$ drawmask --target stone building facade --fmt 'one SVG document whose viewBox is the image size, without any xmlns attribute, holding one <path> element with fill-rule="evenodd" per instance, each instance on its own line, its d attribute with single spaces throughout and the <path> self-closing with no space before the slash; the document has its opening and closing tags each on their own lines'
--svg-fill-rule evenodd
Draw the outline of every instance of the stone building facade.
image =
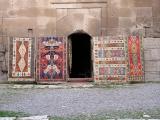
<svg viewBox="0 0 160 120">
<path fill-rule="evenodd" d="M 7 82 L 8 62 L 8 37 L 33 37 L 54 36 L 58 36 L 67 37 L 78 30 L 82 30 L 92 37 L 116 36 L 120 36 L 139 35 L 143 37 L 144 55 L 144 61 L 145 81 L 160 81 L 160 63 L 159 59 L 160 57 L 159 53 L 160 49 L 160 10 L 160 0 L 0 0 L 0 39 L 0 82 Z"/>
</svg>

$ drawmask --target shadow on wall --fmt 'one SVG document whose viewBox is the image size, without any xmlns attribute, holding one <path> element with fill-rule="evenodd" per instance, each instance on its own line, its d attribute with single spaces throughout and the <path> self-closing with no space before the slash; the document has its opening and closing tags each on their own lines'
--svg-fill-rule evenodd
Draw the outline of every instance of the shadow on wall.
<svg viewBox="0 0 160 120">
<path fill-rule="evenodd" d="M 4 43 L 6 42 L 1 42 L 0 45 L 0 83 L 6 83 L 7 81 L 7 77 L 8 69 L 7 68 L 8 64 L 7 60 L 8 62 L 8 53 L 7 44 Z M 7 41 L 6 39 L 5 41 Z"/>
</svg>

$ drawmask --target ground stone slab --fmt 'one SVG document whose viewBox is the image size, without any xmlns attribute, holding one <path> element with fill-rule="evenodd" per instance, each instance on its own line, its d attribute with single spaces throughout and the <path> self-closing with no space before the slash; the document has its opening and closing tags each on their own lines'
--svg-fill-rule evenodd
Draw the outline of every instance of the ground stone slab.
<svg viewBox="0 0 160 120">
<path fill-rule="evenodd" d="M 114 86 L 116 85 L 111 86 L 107 86 L 103 88 L 98 88 L 99 86 L 95 88 L 87 88 L 83 89 L 79 88 L 69 89 L 49 89 L 48 87 L 44 89 L 15 89 L 11 88 L 7 85 L 0 85 L 0 96 L 2 96 L 0 102 L 0 110 L 9 111 L 21 112 L 33 115 L 43 115 L 43 114 L 51 116 L 63 117 L 84 115 L 97 114 L 107 114 L 105 113 L 111 114 L 115 111 L 121 111 L 125 114 L 129 112 L 132 112 L 139 115 L 142 111 L 144 116 L 140 116 L 144 119 L 152 119 L 152 116 L 159 118 L 159 110 L 157 110 L 160 106 L 160 83 L 147 83 L 145 84 L 138 84 L 126 85 Z M 149 115 L 148 117 L 145 115 Z"/>
<path fill-rule="evenodd" d="M 26 117 L 18 118 L 15 120 L 49 120 L 48 116 L 46 115 L 42 116 L 36 116 Z"/>
<path fill-rule="evenodd" d="M 33 85 L 25 84 L 26 85 L 20 84 L 0 84 L 0 88 L 3 88 L 1 87 L 6 88 L 21 89 L 29 89 L 33 88 L 38 89 L 44 89 L 48 88 L 55 89 L 63 89 L 78 88 L 91 88 L 95 86 L 91 83 L 73 83 L 71 84 L 64 84 L 50 85 L 37 85 L 31 84 Z"/>
<path fill-rule="evenodd" d="M 117 119 L 120 120 L 146 120 L 144 119 Z"/>
<path fill-rule="evenodd" d="M 160 119 L 147 119 L 150 120 L 160 120 Z"/>
<path fill-rule="evenodd" d="M 16 117 L 0 117 L 0 120 L 16 120 Z"/>
</svg>

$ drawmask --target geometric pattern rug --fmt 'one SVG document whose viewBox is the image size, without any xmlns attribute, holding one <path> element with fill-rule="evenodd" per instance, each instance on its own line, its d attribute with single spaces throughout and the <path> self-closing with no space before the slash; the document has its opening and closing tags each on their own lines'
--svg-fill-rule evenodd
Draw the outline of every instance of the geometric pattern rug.
<svg viewBox="0 0 160 120">
<path fill-rule="evenodd" d="M 9 64 L 8 69 L 9 71 L 8 76 L 8 80 L 11 81 L 35 81 L 35 58 L 34 54 L 35 48 L 35 39 L 33 38 L 25 38 L 11 37 L 9 41 Z"/>
<path fill-rule="evenodd" d="M 124 38 L 123 40 L 123 37 L 116 36 L 118 37 L 107 36 L 109 37 L 95 37 L 94 40 L 94 74 L 94 78 L 96 81 L 96 82 L 100 81 L 109 82 L 126 82 L 127 78 L 127 72 L 126 55 L 126 42 Z"/>
<path fill-rule="evenodd" d="M 64 41 L 63 37 L 40 37 L 38 40 L 37 60 L 37 82 L 43 82 L 41 83 L 47 82 L 45 83 L 54 82 L 59 82 L 64 81 L 65 69 L 64 71 L 65 62 L 64 64 L 65 59 L 64 54 Z"/>
<path fill-rule="evenodd" d="M 128 70 L 128 79 L 131 81 L 143 81 L 144 79 L 143 59 L 143 54 L 142 43 L 142 39 L 138 36 L 129 36 L 128 39 L 128 61 L 129 65 Z"/>
</svg>

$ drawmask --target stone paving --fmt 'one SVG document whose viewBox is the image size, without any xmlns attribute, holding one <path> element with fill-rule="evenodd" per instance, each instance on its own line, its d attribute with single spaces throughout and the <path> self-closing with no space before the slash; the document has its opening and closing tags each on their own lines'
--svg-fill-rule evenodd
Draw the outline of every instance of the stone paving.
<svg viewBox="0 0 160 120">
<path fill-rule="evenodd" d="M 49 117 L 45 116 L 32 116 L 28 117 L 0 117 L 0 120 L 49 120 Z M 160 120 L 160 119 L 105 119 L 108 120 Z"/>
<path fill-rule="evenodd" d="M 78 88 L 90 88 L 95 87 L 93 83 L 61 83 L 63 84 L 48 85 L 44 85 L 30 84 L 0 84 L 0 88 L 15 89 L 51 89 L 49 88 L 54 89 L 63 89 Z"/>
<path fill-rule="evenodd" d="M 0 120 L 49 120 L 49 118 L 46 114 L 45 116 L 37 116 L 23 117 L 0 117 Z"/>
<path fill-rule="evenodd" d="M 103 88 L 96 88 L 91 84 L 87 84 L 57 85 L 0 85 L 0 110 L 4 111 L 3 110 L 19 112 L 24 112 L 33 115 L 41 115 L 45 114 L 51 116 L 61 116 L 63 117 L 75 115 L 82 115 L 105 113 L 112 111 L 125 110 L 135 110 L 135 111 L 139 110 L 144 111 L 149 109 L 153 109 L 160 108 L 160 83 L 148 83 L 146 84 L 122 85 Z M 143 115 L 143 119 L 145 118 L 149 119 L 148 113 Z"/>
</svg>

